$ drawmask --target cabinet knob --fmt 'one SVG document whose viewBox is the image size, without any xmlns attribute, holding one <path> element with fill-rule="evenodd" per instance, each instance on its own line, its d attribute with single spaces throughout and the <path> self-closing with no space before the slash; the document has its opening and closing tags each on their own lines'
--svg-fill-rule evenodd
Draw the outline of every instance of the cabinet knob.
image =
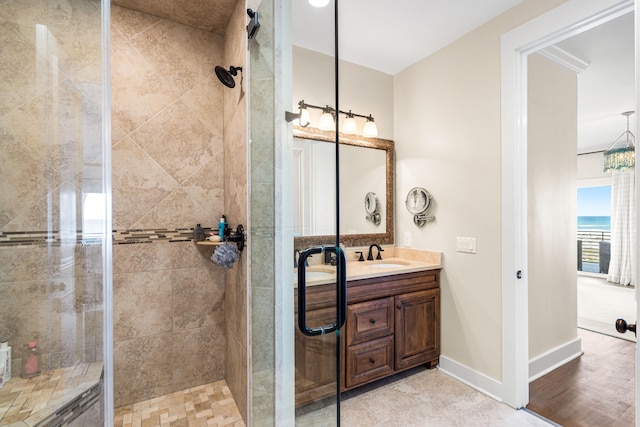
<svg viewBox="0 0 640 427">
<path fill-rule="evenodd" d="M 375 319 L 371 319 L 368 321 L 372 324 L 375 324 L 376 322 L 376 320 Z"/>
<path fill-rule="evenodd" d="M 396 307 L 397 309 L 401 309 L 403 307 L 399 304 L 397 304 Z"/>
<path fill-rule="evenodd" d="M 370 358 L 369 360 L 371 364 L 375 364 L 375 359 L 374 358 Z"/>
</svg>

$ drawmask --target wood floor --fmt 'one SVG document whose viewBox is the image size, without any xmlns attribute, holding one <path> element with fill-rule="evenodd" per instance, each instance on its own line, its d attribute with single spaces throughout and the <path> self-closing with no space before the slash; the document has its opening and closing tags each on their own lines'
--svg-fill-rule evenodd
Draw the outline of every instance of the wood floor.
<svg viewBox="0 0 640 427">
<path fill-rule="evenodd" d="M 634 426 L 635 411 L 634 404 L 634 349 L 635 343 L 601 334 L 580 329 L 577 334 L 582 340 L 583 356 L 530 383 L 530 401 L 528 409 L 556 423 L 566 427 Z"/>
</svg>

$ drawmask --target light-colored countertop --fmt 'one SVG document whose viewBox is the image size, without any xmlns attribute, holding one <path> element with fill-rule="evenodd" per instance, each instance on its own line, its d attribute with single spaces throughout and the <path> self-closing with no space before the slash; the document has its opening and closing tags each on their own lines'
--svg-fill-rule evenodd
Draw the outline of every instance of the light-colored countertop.
<svg viewBox="0 0 640 427">
<path fill-rule="evenodd" d="M 28 379 L 15 377 L 8 381 L 0 391 L 0 426 L 23 427 L 29 427 L 44 423 L 58 411 L 66 405 L 73 401 L 100 382 L 103 368 L 103 362 L 94 362 L 71 367 L 52 370 L 43 372 L 38 376 Z"/>
<path fill-rule="evenodd" d="M 382 260 L 366 261 L 362 262 L 357 260 L 359 256 L 355 254 L 357 249 L 347 249 L 347 264 L 346 273 L 348 281 L 423 271 L 438 269 L 442 268 L 441 252 L 421 251 L 412 249 L 391 247 L 384 250 Z M 336 266 L 322 264 L 311 264 L 306 269 L 306 286 L 311 286 L 336 282 Z M 294 269 L 294 285 L 297 286 L 297 269 Z"/>
</svg>

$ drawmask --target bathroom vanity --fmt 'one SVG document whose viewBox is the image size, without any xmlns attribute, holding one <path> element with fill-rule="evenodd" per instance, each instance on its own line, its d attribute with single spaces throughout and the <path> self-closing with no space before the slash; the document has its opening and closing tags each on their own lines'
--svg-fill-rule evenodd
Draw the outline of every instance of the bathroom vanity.
<svg viewBox="0 0 640 427">
<path fill-rule="evenodd" d="M 419 365 L 437 366 L 440 353 L 440 261 L 428 262 L 399 258 L 389 260 L 361 263 L 354 261 L 347 263 L 347 318 L 340 337 L 341 367 L 340 387 L 343 392 Z M 295 348 L 296 366 L 296 406 L 299 407 L 335 393 L 336 334 L 308 337 L 296 330 Z M 335 285 L 317 280 L 317 284 L 307 282 L 307 322 L 310 326 L 331 324 L 335 319 Z M 317 270 L 328 268 L 320 265 Z"/>
</svg>

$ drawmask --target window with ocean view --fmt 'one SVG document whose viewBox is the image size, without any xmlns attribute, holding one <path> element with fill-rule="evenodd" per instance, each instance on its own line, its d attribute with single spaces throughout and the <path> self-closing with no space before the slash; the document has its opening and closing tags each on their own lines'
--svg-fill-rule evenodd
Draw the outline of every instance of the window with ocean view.
<svg viewBox="0 0 640 427">
<path fill-rule="evenodd" d="M 610 254 L 611 226 L 611 186 L 600 186 L 598 187 L 590 187 L 578 188 L 577 197 L 577 216 L 578 271 L 607 274 L 609 266 Z"/>
</svg>

